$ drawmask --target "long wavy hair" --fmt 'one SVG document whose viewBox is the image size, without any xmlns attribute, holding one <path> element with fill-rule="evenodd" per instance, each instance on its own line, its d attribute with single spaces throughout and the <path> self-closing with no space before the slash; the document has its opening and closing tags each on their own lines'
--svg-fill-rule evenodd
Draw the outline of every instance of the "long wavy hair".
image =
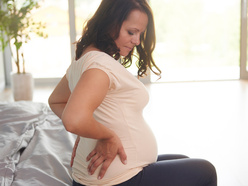
<svg viewBox="0 0 248 186">
<path fill-rule="evenodd" d="M 76 43 L 76 55 L 75 60 L 79 59 L 84 51 L 88 46 L 93 45 L 100 50 L 108 54 L 117 60 L 120 58 L 120 49 L 116 46 L 115 41 L 119 36 L 120 31 L 122 24 L 127 18 L 132 10 L 139 10 L 147 14 L 148 18 L 148 23 L 146 31 L 141 35 L 140 40 L 140 44 L 136 47 L 137 55 L 135 55 L 137 58 L 136 66 L 138 67 L 138 76 L 141 77 L 146 73 L 148 67 L 151 71 L 157 75 L 161 75 L 161 70 L 157 66 L 154 61 L 152 54 L 154 50 L 156 42 L 154 20 L 152 11 L 146 0 L 102 0 L 100 5 L 95 13 L 92 18 L 87 21 L 84 27 L 82 36 Z M 127 67 L 131 66 L 134 49 L 127 55 L 123 58 L 121 62 L 123 66 Z"/>
</svg>

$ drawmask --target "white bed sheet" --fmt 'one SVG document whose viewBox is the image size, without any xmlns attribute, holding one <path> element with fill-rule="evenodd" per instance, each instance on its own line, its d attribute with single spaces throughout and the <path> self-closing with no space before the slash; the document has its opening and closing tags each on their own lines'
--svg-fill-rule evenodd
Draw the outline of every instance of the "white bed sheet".
<svg viewBox="0 0 248 186">
<path fill-rule="evenodd" d="M 41 185 L 57 186 L 64 185 L 72 185 L 70 162 L 71 154 L 75 139 L 75 136 L 65 130 L 61 121 L 49 108 L 46 104 L 23 101 L 18 102 L 6 103 L 0 103 L 0 186 L 18 186 Z"/>
</svg>

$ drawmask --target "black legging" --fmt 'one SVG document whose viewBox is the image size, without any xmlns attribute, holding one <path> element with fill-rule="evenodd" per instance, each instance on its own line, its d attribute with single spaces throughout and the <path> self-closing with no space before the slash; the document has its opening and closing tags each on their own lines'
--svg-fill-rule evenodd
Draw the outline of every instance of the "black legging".
<svg viewBox="0 0 248 186">
<path fill-rule="evenodd" d="M 115 186 L 217 186 L 217 178 L 216 171 L 213 165 L 209 162 L 205 160 L 199 159 L 191 159 L 186 156 L 182 155 L 159 155 L 157 160 L 158 161 L 146 167 L 134 177 L 127 181 Z M 80 184 L 79 184 L 74 181 L 72 186 L 85 186 Z"/>
</svg>

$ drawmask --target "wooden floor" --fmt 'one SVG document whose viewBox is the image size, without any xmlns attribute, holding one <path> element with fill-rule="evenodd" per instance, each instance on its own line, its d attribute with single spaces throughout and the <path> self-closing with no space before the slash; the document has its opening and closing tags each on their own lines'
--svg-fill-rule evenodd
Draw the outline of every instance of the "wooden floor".
<svg viewBox="0 0 248 186">
<path fill-rule="evenodd" d="M 217 170 L 219 186 L 248 186 L 248 93 L 248 81 L 242 81 L 236 80 L 234 81 L 221 81 L 199 82 L 169 83 L 158 83 L 146 85 L 150 94 L 150 101 L 144 111 L 144 116 L 150 126 L 156 135 L 160 154 L 176 153 L 187 155 L 193 158 L 201 158 L 206 159 L 213 163 Z M 47 103 L 48 97 L 52 91 L 53 87 L 38 88 L 35 89 L 34 101 Z M 5 90 L 0 97 L 0 101 L 13 101 L 10 90 Z"/>
</svg>

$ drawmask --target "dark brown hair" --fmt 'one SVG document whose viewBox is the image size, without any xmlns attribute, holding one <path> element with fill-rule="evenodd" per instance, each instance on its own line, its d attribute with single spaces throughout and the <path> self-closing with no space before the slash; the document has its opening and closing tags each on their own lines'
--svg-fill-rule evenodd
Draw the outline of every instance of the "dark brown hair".
<svg viewBox="0 0 248 186">
<path fill-rule="evenodd" d="M 161 70 L 157 67 L 153 59 L 152 54 L 154 50 L 156 41 L 155 33 L 155 29 L 153 15 L 152 11 L 146 0 L 103 0 L 93 16 L 86 24 L 84 28 L 82 37 L 77 41 L 76 46 L 76 60 L 80 58 L 83 52 L 89 45 L 93 44 L 97 48 L 115 58 L 116 60 L 120 58 L 119 50 L 114 41 L 119 37 L 119 33 L 123 22 L 125 21 L 132 10 L 139 10 L 147 14 L 148 18 L 148 23 L 146 31 L 141 36 L 140 40 L 140 44 L 136 47 L 138 60 L 136 64 L 138 68 L 138 76 L 143 76 L 146 72 L 148 67 L 157 75 L 161 75 Z M 133 49 L 121 62 L 123 66 L 128 67 L 132 64 Z M 152 70 L 155 66 L 156 71 Z"/>
</svg>

